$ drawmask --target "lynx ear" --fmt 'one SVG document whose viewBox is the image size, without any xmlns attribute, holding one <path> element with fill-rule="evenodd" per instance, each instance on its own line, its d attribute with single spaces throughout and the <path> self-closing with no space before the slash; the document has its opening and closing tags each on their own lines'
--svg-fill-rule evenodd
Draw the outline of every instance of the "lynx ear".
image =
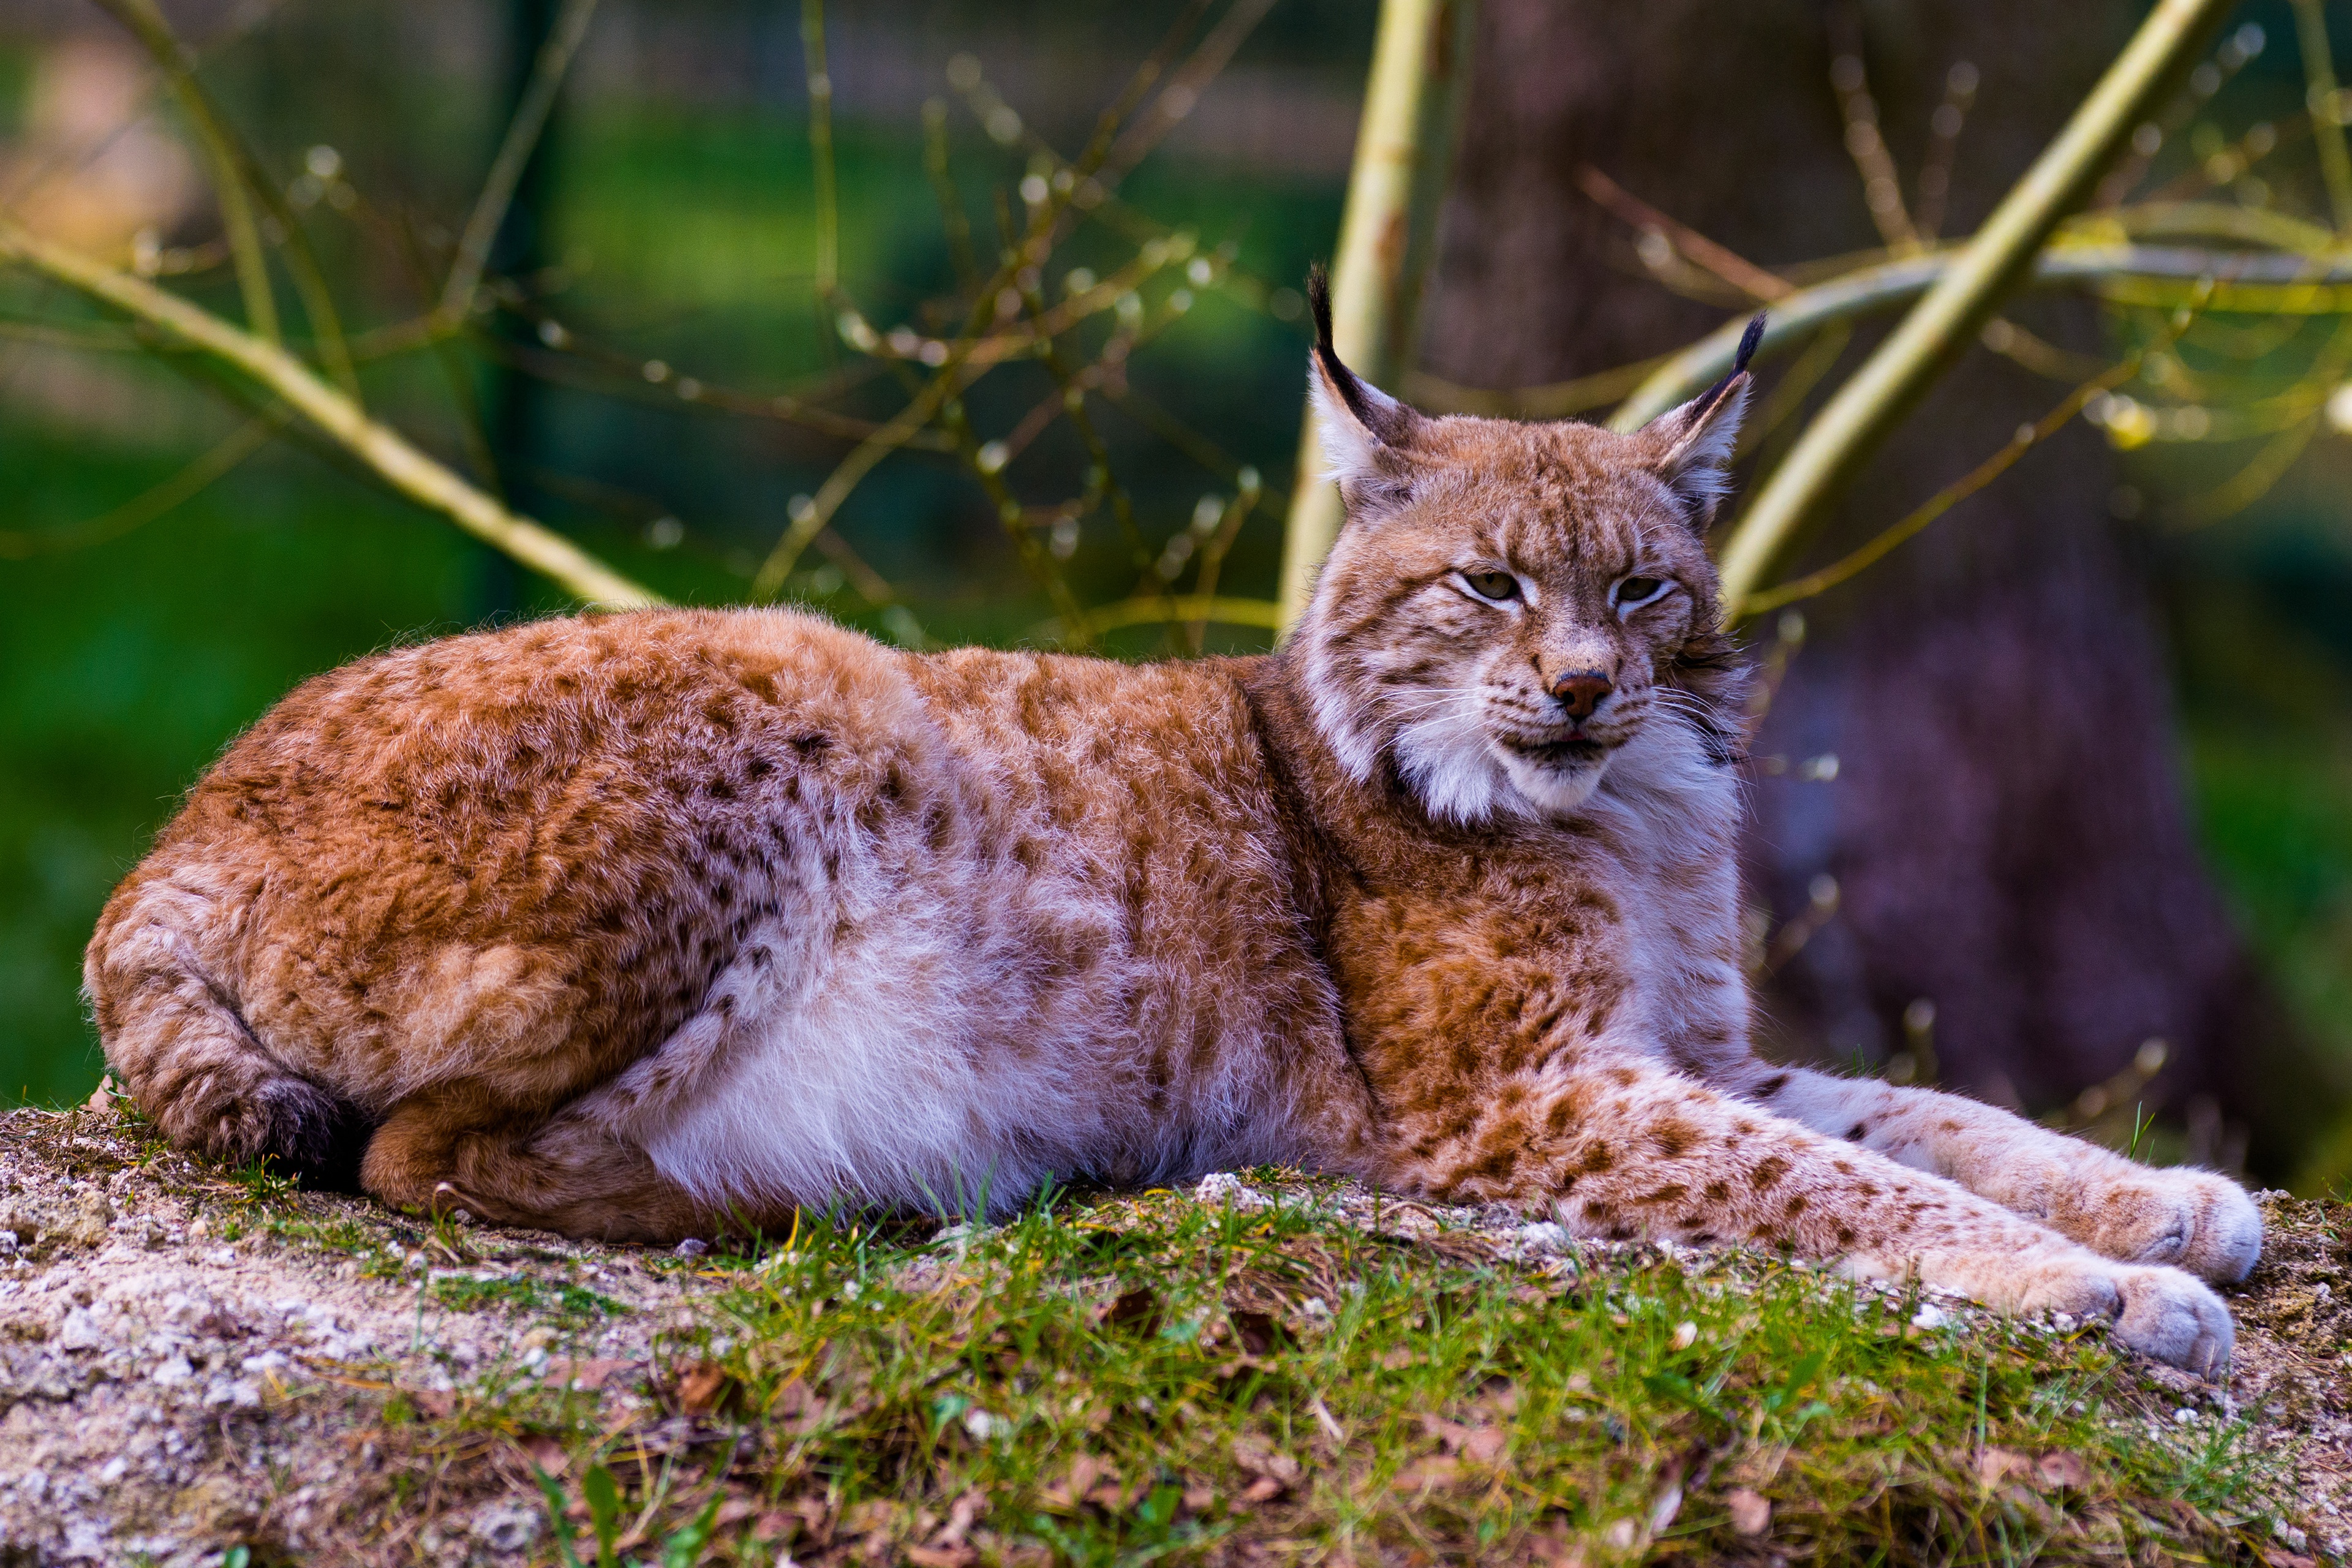
<svg viewBox="0 0 2352 1568">
<path fill-rule="evenodd" d="M 1307 292 L 1318 336 L 1310 359 L 1310 388 L 1324 463 L 1328 476 L 1338 481 L 1351 510 L 1368 504 L 1393 504 L 1410 492 L 1409 450 L 1423 417 L 1410 407 L 1360 379 L 1340 361 L 1334 348 L 1328 278 L 1319 263 L 1309 273 Z"/>
<path fill-rule="evenodd" d="M 1738 345 L 1732 372 L 1694 399 L 1659 416 L 1639 433 L 1650 448 L 1649 464 L 1680 501 L 1694 530 L 1704 531 L 1730 488 L 1728 469 L 1753 381 L 1746 368 L 1762 335 L 1767 317 L 1759 312 L 1749 323 Z"/>
</svg>

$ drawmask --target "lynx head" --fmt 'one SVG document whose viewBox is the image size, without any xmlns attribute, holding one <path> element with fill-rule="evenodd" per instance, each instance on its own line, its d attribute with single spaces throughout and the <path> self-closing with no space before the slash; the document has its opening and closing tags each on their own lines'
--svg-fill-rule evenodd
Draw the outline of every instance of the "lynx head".
<svg viewBox="0 0 2352 1568">
<path fill-rule="evenodd" d="M 1625 779 L 1720 768 L 1737 756 L 1743 668 L 1719 621 L 1717 573 L 1704 546 L 1750 384 L 1745 366 L 1762 326 L 1752 322 L 1729 377 L 1631 436 L 1581 424 L 1425 416 L 1359 380 L 1332 352 L 1327 294 L 1319 274 L 1309 284 L 1319 332 L 1309 372 L 1328 470 L 1339 480 L 1348 515 L 1294 641 L 1320 733 L 1360 783 L 1389 764 L 1433 816 L 1465 823 L 1571 813 L 1585 805 L 1615 763 Z"/>
</svg>

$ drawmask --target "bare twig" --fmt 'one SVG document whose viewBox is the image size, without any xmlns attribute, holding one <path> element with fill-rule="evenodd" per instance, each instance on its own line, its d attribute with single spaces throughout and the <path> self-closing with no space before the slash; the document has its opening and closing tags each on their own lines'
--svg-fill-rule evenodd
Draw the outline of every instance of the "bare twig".
<svg viewBox="0 0 2352 1568">
<path fill-rule="evenodd" d="M 1809 598 L 1853 578 L 1924 530 L 1956 505 L 1982 489 L 2037 446 L 2044 442 L 2076 417 L 2093 399 L 2130 379 L 2138 371 L 2142 356 L 2136 354 L 2080 385 L 2038 422 L 2021 427 L 2013 438 L 1979 466 L 1862 546 L 1830 565 L 1789 583 L 1747 596 L 1731 606 L 1734 616 L 1744 619 Z"/>
<path fill-rule="evenodd" d="M 2299 46 L 2306 76 L 2306 99 L 2319 162 L 2337 232 L 2352 231 L 2352 153 L 2347 153 L 2344 121 L 2339 116 L 2339 95 L 2322 0 L 2294 0 Z"/>
<path fill-rule="evenodd" d="M 231 251 L 247 325 L 265 342 L 278 343 L 281 334 L 264 249 L 243 172 L 225 125 L 196 81 L 189 55 L 152 0 L 95 0 L 104 9 L 134 36 L 158 65 L 212 166 L 215 192 Z"/>
<path fill-rule="evenodd" d="M 1956 162 L 1958 139 L 1979 81 L 1979 73 L 1973 64 L 1961 60 L 1947 71 L 1944 99 L 1930 118 L 1930 139 L 1917 182 L 1918 209 L 1914 222 L 1922 241 L 1932 242 L 1938 237 L 1949 198 L 1950 175 Z"/>
<path fill-rule="evenodd" d="M 471 313 L 485 266 L 525 168 L 551 112 L 571 60 L 586 34 L 597 0 L 566 0 L 539 53 L 528 81 L 463 230 L 441 298 L 441 313 L 461 321 Z"/>
<path fill-rule="evenodd" d="M 395 431 L 369 418 L 348 396 L 325 383 L 291 354 L 184 300 L 33 236 L 14 223 L 0 218 L 0 259 L 19 262 L 107 306 L 170 332 L 262 384 L 389 486 L 545 575 L 591 605 L 624 609 L 658 604 L 658 597 L 535 521 L 513 513 L 414 447 Z"/>
<path fill-rule="evenodd" d="M 1757 589 L 1832 496 L 1877 448 L 1928 387 L 1990 319 L 2002 298 L 2033 269 L 2034 258 L 2068 210 L 2081 199 L 2178 67 L 2189 58 L 2227 7 L 2227 0 L 2161 0 L 2064 129 L 2006 196 L 1954 264 L 1815 418 L 1739 521 L 1722 552 L 1725 601 L 1739 604 Z"/>
<path fill-rule="evenodd" d="M 1838 51 L 1831 62 L 1831 80 L 1844 123 L 1844 144 L 1863 180 L 1865 205 L 1887 246 L 1899 255 L 1917 250 L 1923 240 L 1906 208 L 1896 171 L 1880 129 L 1876 103 L 1868 88 L 1858 6 L 1848 4 L 1834 7 L 1831 17 Z"/>
<path fill-rule="evenodd" d="M 329 375 L 357 403 L 361 395 L 354 366 L 331 296 L 307 236 L 278 188 L 212 100 L 195 72 L 195 56 L 173 30 L 151 0 L 98 0 L 139 38 L 161 68 L 214 163 L 223 215 L 249 320 L 267 341 L 278 342 L 276 308 L 248 201 L 258 200 L 283 236 L 287 268 L 316 340 L 320 358 Z M 257 298 L 266 316 L 252 316 Z"/>
<path fill-rule="evenodd" d="M 1761 303 L 1780 300 L 1795 291 L 1794 285 L 1673 218 L 1628 192 L 1601 170 L 1589 163 L 1580 166 L 1576 176 L 1579 186 L 1591 198 L 1635 228 L 1660 234 L 1693 263 Z"/>
<path fill-rule="evenodd" d="M 121 537 L 161 517 L 197 495 L 262 448 L 284 424 L 283 418 L 254 417 L 165 480 L 104 513 L 61 529 L 32 531 L 0 531 L 0 559 L 22 560 L 103 543 Z"/>
<path fill-rule="evenodd" d="M 814 291 L 819 302 L 829 303 L 838 286 L 839 229 L 836 170 L 834 154 L 831 117 L 832 86 L 826 65 L 823 0 L 802 0 L 801 25 L 809 104 L 810 137 L 815 189 L 817 225 Z"/>
</svg>

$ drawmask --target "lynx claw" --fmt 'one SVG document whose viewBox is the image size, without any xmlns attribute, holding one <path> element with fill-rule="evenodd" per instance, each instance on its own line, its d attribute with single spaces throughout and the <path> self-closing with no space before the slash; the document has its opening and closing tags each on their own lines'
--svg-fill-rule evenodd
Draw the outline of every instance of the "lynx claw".
<svg viewBox="0 0 2352 1568">
<path fill-rule="evenodd" d="M 2227 1308 L 2208 1286 L 2175 1268 L 2123 1266 L 2084 1254 L 2076 1254 L 2079 1263 L 2061 1263 L 2018 1300 L 2019 1310 L 2061 1310 L 2081 1318 L 2110 1321 L 2116 1339 L 2132 1351 L 2214 1381 L 2225 1374 L 2234 1346 L 2234 1329 Z"/>
<path fill-rule="evenodd" d="M 2118 1269 L 2123 1306 L 2114 1331 L 2124 1343 L 2137 1352 L 2215 1382 L 2225 1376 L 2234 1347 L 2234 1329 L 2227 1307 L 2206 1285 L 2172 1268 Z"/>
<path fill-rule="evenodd" d="M 2110 1257 L 2142 1265 L 2173 1267 L 2214 1283 L 2232 1283 L 2246 1278 L 2259 1259 L 2263 1237 L 2261 1212 L 2243 1190 L 2227 1178 L 2199 1171 L 2149 1172 L 2105 1195 L 2110 1215 L 2092 1240 L 2096 1249 Z"/>
</svg>

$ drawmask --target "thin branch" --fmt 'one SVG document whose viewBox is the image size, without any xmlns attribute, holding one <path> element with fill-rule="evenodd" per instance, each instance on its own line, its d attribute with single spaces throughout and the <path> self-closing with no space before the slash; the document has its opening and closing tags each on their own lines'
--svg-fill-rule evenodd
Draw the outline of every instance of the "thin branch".
<svg viewBox="0 0 2352 1568">
<path fill-rule="evenodd" d="M 441 298 L 441 313 L 460 321 L 470 314 L 487 261 L 525 168 L 551 112 L 569 66 L 592 21 L 597 0 L 566 0 L 541 49 L 463 231 Z"/>
<path fill-rule="evenodd" d="M 2352 312 L 2352 258 L 2316 259 L 2296 255 L 2233 253 L 2183 247 L 2067 244 L 2036 257 L 2020 287 L 2089 287 L 2120 302 L 2169 308 L 2189 301 L 2206 282 L 2214 282 L 2209 308 L 2216 310 L 2303 314 Z M 1929 290 L 1948 273 L 1964 252 L 1950 248 L 1919 257 L 1879 263 L 1802 289 L 1774 307 L 1757 353 L 1769 359 L 1822 327 L 1896 308 Z M 1618 431 L 1633 430 L 1728 374 L 1747 322 L 1742 316 L 1664 361 L 1613 413 L 1607 424 Z"/>
<path fill-rule="evenodd" d="M 2216 489 L 2170 506 L 2167 512 L 2168 520 L 2184 531 L 2201 527 L 2232 515 L 2256 501 L 2282 478 L 2319 430 L 2324 421 L 2316 414 L 2272 438 L 2243 468 Z"/>
<path fill-rule="evenodd" d="M 1930 117 L 1930 138 L 1917 181 L 1918 209 L 1914 221 L 1922 240 L 1932 243 L 1939 235 L 1948 202 L 1951 174 L 1956 163 L 1958 140 L 1979 82 L 1979 74 L 1975 65 L 1963 60 L 1953 65 L 1947 72 L 1944 100 Z"/>
<path fill-rule="evenodd" d="M 1888 247 L 1899 255 L 1917 250 L 1923 240 L 1906 209 L 1897 174 L 1879 127 L 1877 105 L 1868 88 L 1859 10 L 1852 4 L 1838 6 L 1831 16 L 1839 51 L 1831 61 L 1831 80 L 1844 124 L 1843 142 L 1863 181 L 1865 205 Z"/>
<path fill-rule="evenodd" d="M 1721 553 L 1725 601 L 1742 602 L 1794 548 L 1801 536 L 1991 317 L 2001 300 L 2023 279 L 2063 217 L 2083 198 L 2176 70 L 2190 57 L 2229 6 L 2229 0 L 2160 0 L 2123 53 L 1944 275 L 1815 418 L 1740 520 Z"/>
<path fill-rule="evenodd" d="M 253 215 L 250 194 L 226 129 L 195 80 L 188 53 L 152 0 L 96 0 L 97 4 L 131 33 L 157 63 L 212 166 L 215 196 L 231 250 L 247 325 L 264 341 L 276 345 L 282 338 L 259 230 Z"/>
<path fill-rule="evenodd" d="M 1140 626 L 1162 625 L 1179 621 L 1200 621 L 1279 630 L 1282 607 L 1274 602 L 1242 598 L 1180 595 L 1124 600 L 1085 612 L 1082 625 L 1093 634 Z M 1066 619 L 1055 619 L 1032 628 L 1032 635 L 1041 640 L 1062 640 L 1074 627 Z"/>
<path fill-rule="evenodd" d="M 816 195 L 817 238 L 814 292 L 820 302 L 829 302 L 838 284 L 839 229 L 836 171 L 834 155 L 831 119 L 832 88 L 826 64 L 822 0 L 802 0 L 801 17 L 810 119 L 810 138 Z"/>
<path fill-rule="evenodd" d="M 109 511 L 58 530 L 0 531 L 0 559 L 21 560 L 91 546 L 115 540 L 163 516 L 196 496 L 265 447 L 285 423 L 283 416 L 254 417 L 171 477 Z"/>
<path fill-rule="evenodd" d="M 330 290 L 309 238 L 278 185 L 205 89 L 195 71 L 196 56 L 171 28 L 151 0 L 98 0 L 133 31 L 163 70 L 215 164 L 216 182 L 235 184 L 234 195 L 225 188 L 219 194 L 234 259 L 249 313 L 255 301 L 247 269 L 249 260 L 272 326 L 261 335 L 277 342 L 275 300 L 269 294 L 266 263 L 257 248 L 249 258 L 241 242 L 239 222 L 251 226 L 248 198 L 258 201 L 283 237 L 285 264 L 313 333 L 320 360 L 331 377 L 357 403 L 361 395 L 354 364 Z"/>
<path fill-rule="evenodd" d="M 848 455 L 782 533 L 753 577 L 753 595 L 766 598 L 780 591 L 804 550 L 862 479 L 886 457 L 937 416 L 946 413 L 959 443 L 978 451 L 956 395 L 984 351 L 994 348 L 998 358 L 1009 355 L 1008 346 L 984 332 L 996 311 L 999 296 L 1024 265 L 1043 265 L 1052 237 L 1075 193 L 1096 186 L 1093 177 L 1111 148 L 1120 115 L 1128 111 L 1156 72 L 1156 63 L 1147 62 L 1101 122 L 1067 179 L 1052 182 L 1045 201 L 1033 206 L 1024 234 L 976 294 L 961 331 L 954 342 L 943 343 L 932 375 L 908 405 Z M 853 310 L 840 317 L 844 332 L 864 353 L 881 347 L 881 338 Z M 1161 247 L 1161 254 L 1148 264 L 1147 272 L 1169 262 L 1169 247 Z M 1048 591 L 1067 595 L 1057 575 L 1049 574 Z M 1028 560 L 1027 542 L 1016 535 L 1016 543 Z M 985 485 L 993 477 L 974 464 Z M 1103 303 L 1115 303 L 1114 292 Z"/>
<path fill-rule="evenodd" d="M 1575 177 L 1580 187 L 1589 197 L 1633 227 L 1660 234 L 1693 263 L 1759 302 L 1778 301 L 1796 290 L 1793 284 L 1675 219 L 1626 191 L 1602 171 L 1589 163 L 1580 166 Z"/>
<path fill-rule="evenodd" d="M 16 260 L 107 306 L 168 331 L 268 387 L 328 438 L 394 489 L 547 577 L 593 606 L 627 608 L 659 604 L 658 597 L 549 529 L 509 510 L 409 443 L 398 433 L 367 416 L 350 397 L 326 384 L 292 354 L 174 295 L 35 237 L 12 222 L 0 218 L 0 260 Z"/>
<path fill-rule="evenodd" d="M 2294 0 L 2299 47 L 2306 76 L 2306 99 L 2319 161 L 2337 232 L 2352 231 L 2352 153 L 2347 153 L 2344 122 L 2337 115 L 2338 90 L 2322 0 Z"/>
<path fill-rule="evenodd" d="M 1735 618 L 1747 618 L 1809 598 L 1854 577 L 1924 530 L 1956 505 L 1985 488 L 2038 445 L 2045 442 L 2079 415 L 2093 399 L 2130 379 L 2138 370 L 2142 356 L 2136 354 L 2080 385 L 2039 422 L 2021 428 L 2014 437 L 1984 462 L 1862 546 L 1830 565 L 1795 580 L 1736 602 L 1731 611 Z"/>
</svg>

